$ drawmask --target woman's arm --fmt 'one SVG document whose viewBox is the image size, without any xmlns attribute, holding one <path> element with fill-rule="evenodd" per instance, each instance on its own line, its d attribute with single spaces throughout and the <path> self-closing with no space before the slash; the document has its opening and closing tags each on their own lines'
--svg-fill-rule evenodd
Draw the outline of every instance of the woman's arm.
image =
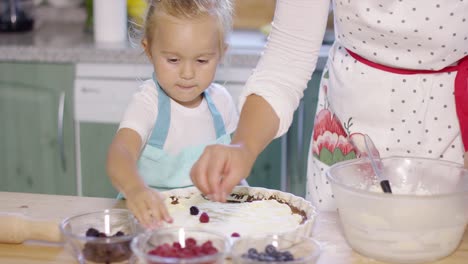
<svg viewBox="0 0 468 264">
<path fill-rule="evenodd" d="M 278 0 L 271 32 L 263 54 L 253 74 L 248 80 L 240 98 L 240 109 L 249 94 L 256 94 L 263 97 L 270 105 L 279 118 L 279 128 L 275 136 L 278 137 L 286 133 L 292 122 L 294 112 L 297 108 L 309 81 L 316 66 L 326 27 L 329 10 L 329 0 Z"/>
<path fill-rule="evenodd" d="M 247 177 L 257 156 L 268 144 L 272 140 L 278 129 L 278 125 L 279 121 L 269 104 L 261 96 L 251 95 L 247 99 L 242 111 L 238 128 L 230 145 L 213 145 L 207 146 L 199 159 L 193 166 L 190 174 L 194 185 L 198 187 L 202 193 L 206 194 L 212 200 L 225 202 L 227 193 L 228 195 L 234 187 Z"/>
<path fill-rule="evenodd" d="M 284 134 L 288 129 L 292 121 L 294 111 L 297 107 L 309 80 L 315 68 L 327 21 L 329 4 L 329 0 L 278 0 L 272 30 L 265 51 L 254 72 L 248 81 L 240 99 L 241 113 L 239 123 L 231 145 L 213 145 L 206 148 L 200 158 L 194 165 L 191 171 L 191 177 L 194 184 L 205 194 L 209 195 L 214 201 L 225 201 L 226 197 L 239 182 L 248 176 L 257 157 L 273 138 Z"/>
</svg>

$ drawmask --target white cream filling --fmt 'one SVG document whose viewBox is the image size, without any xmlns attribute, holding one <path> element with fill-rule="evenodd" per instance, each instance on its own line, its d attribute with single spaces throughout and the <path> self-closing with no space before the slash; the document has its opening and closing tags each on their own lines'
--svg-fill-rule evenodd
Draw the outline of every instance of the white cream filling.
<svg viewBox="0 0 468 264">
<path fill-rule="evenodd" d="M 238 203 L 222 203 L 210 201 L 205 199 L 200 195 L 195 195 L 188 198 L 178 198 L 178 204 L 171 204 L 172 200 L 168 197 L 165 202 L 170 214 L 175 221 L 167 226 L 195 227 L 199 227 L 222 233 L 228 236 L 235 232 L 242 236 L 248 236 L 263 235 L 272 233 L 289 232 L 294 231 L 302 223 L 302 216 L 298 214 L 293 213 L 290 207 L 275 200 L 266 200 Z M 203 211 L 207 213 L 209 217 L 209 223 L 200 223 L 199 218 Z M 190 215 L 190 206 L 196 206 L 199 210 L 198 215 Z"/>
</svg>

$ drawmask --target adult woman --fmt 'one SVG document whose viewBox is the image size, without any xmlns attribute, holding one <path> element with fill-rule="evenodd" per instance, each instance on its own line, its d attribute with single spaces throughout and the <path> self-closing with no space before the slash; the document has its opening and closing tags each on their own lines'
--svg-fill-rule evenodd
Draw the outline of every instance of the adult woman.
<svg viewBox="0 0 468 264">
<path fill-rule="evenodd" d="M 382 156 L 407 155 L 445 159 L 461 163 L 465 152 L 465 164 L 468 164 L 467 150 L 468 146 L 468 79 L 468 0 L 424 1 L 391 0 L 378 2 L 370 0 L 357 1 L 347 0 L 336 0 L 331 2 L 335 18 L 335 30 L 336 40 L 330 52 L 328 62 L 321 82 L 319 100 L 309 154 L 307 196 L 320 209 L 334 209 L 333 196 L 324 175 L 325 169 L 338 161 L 356 157 L 356 152 L 350 143 L 350 138 L 355 134 L 367 134 L 374 140 Z M 273 138 L 285 133 L 291 122 L 293 112 L 298 105 L 307 81 L 314 70 L 325 27 L 330 1 L 316 0 L 278 0 L 273 27 L 266 49 L 240 100 L 243 105 L 239 125 L 231 145 L 227 146 L 216 145 L 208 147 L 191 171 L 192 182 L 203 192 L 212 196 L 214 200 L 224 201 L 224 197 L 239 180 L 247 176 L 256 157 Z"/>
</svg>

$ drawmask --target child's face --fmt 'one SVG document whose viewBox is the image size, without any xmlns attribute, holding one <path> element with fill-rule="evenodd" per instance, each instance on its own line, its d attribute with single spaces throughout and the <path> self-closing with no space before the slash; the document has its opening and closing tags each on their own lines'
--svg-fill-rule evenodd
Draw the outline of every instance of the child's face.
<svg viewBox="0 0 468 264">
<path fill-rule="evenodd" d="M 160 14 L 157 18 L 158 24 L 154 30 L 151 46 L 143 39 L 143 44 L 148 55 L 154 67 L 158 82 L 167 94 L 173 99 L 179 103 L 187 107 L 195 107 L 199 105 L 202 99 L 201 93 L 207 88 L 213 80 L 218 63 L 221 58 L 221 52 L 219 44 L 219 30 L 216 18 L 209 16 L 194 20 L 184 19 L 180 19 L 166 15 Z"/>
</svg>

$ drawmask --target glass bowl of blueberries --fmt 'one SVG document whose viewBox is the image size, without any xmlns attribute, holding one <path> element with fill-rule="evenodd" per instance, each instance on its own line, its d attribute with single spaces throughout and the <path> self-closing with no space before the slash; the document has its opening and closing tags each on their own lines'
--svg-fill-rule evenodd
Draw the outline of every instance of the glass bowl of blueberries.
<svg viewBox="0 0 468 264">
<path fill-rule="evenodd" d="M 132 241 L 131 248 L 141 263 L 162 264 L 220 264 L 224 263 L 229 246 L 229 240 L 225 235 L 200 228 L 190 227 L 164 227 L 140 234 Z"/>
<path fill-rule="evenodd" d="M 66 249 L 71 252 L 81 264 L 86 263 L 135 263 L 136 258 L 133 254 L 130 247 L 131 240 L 138 234 L 142 232 L 143 228 L 129 210 L 123 209 L 106 209 L 106 210 L 82 214 L 70 217 L 63 220 L 60 225 L 60 229 L 64 238 Z"/>
<path fill-rule="evenodd" d="M 279 235 L 266 235 L 268 236 L 256 237 L 245 237 L 237 239 L 234 243 L 231 249 L 231 255 L 232 263 L 237 264 L 256 264 L 269 263 L 308 264 L 315 264 L 321 252 L 321 248 L 318 242 L 309 237 L 297 237 L 292 239 Z"/>
</svg>

